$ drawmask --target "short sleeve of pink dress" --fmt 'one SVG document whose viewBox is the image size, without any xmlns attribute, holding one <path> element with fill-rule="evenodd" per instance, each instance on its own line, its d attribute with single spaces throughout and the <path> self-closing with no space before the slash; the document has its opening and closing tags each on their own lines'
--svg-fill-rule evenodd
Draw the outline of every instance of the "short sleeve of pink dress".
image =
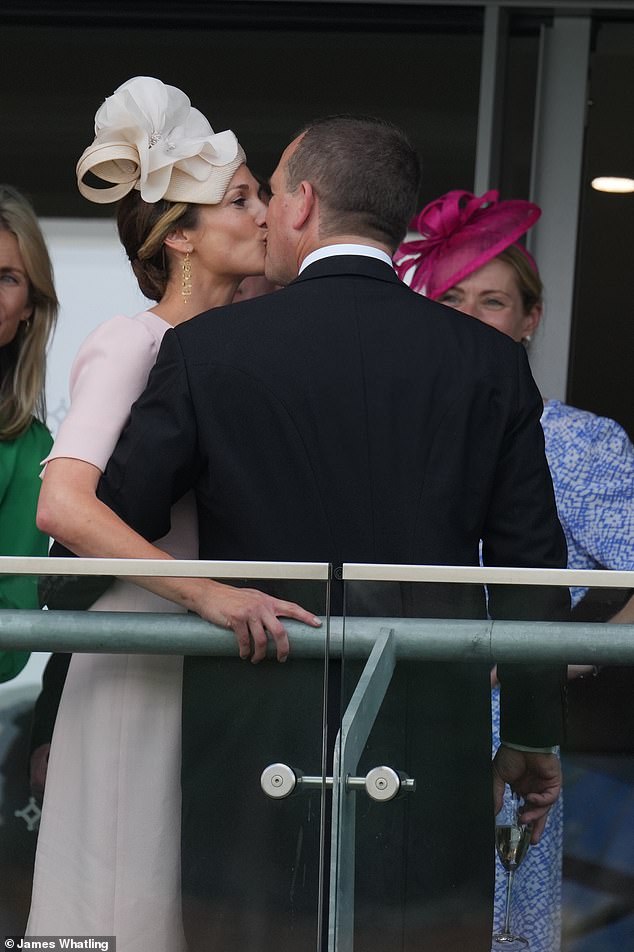
<svg viewBox="0 0 634 952">
<path fill-rule="evenodd" d="M 95 329 L 83 343 L 73 363 L 70 378 L 70 408 L 58 431 L 51 452 L 42 463 L 58 458 L 72 458 L 93 464 L 103 472 L 130 414 L 131 406 L 144 390 L 151 370 L 156 360 L 162 339 L 170 325 L 152 312 L 145 311 L 132 317 L 116 316 Z M 156 545 L 178 558 L 196 558 L 198 554 L 195 509 L 192 496 L 187 496 L 172 509 L 172 530 Z"/>
<path fill-rule="evenodd" d="M 95 329 L 83 343 L 72 366 L 70 380 L 71 406 L 60 427 L 52 449 L 46 461 L 54 458 L 65 457 L 80 459 L 93 464 L 103 471 L 129 415 L 131 406 L 144 389 L 151 369 L 155 362 L 163 335 L 170 325 L 150 312 L 144 312 L 134 317 L 116 316 Z"/>
</svg>

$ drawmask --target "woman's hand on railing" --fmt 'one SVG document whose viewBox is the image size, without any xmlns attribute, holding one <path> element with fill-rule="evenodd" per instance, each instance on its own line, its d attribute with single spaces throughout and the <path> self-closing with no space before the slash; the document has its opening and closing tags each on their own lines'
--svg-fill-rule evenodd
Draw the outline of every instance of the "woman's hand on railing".
<svg viewBox="0 0 634 952">
<path fill-rule="evenodd" d="M 222 627 L 233 630 L 238 644 L 240 657 L 257 664 L 266 657 L 269 636 L 276 645 L 277 661 L 282 662 L 286 660 L 290 649 L 287 632 L 279 617 L 291 618 L 314 627 L 320 627 L 322 620 L 295 603 L 274 597 L 253 589 L 238 588 L 207 579 L 200 597 L 196 597 L 192 607 L 204 619 Z"/>
</svg>

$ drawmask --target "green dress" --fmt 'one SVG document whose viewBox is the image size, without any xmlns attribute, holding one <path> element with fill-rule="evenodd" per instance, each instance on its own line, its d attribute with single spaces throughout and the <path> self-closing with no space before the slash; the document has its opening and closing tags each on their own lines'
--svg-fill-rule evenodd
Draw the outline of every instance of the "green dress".
<svg viewBox="0 0 634 952">
<path fill-rule="evenodd" d="M 0 441 L 0 555 L 11 556 L 46 556 L 48 549 L 48 537 L 37 529 L 35 519 L 40 483 L 41 460 L 48 455 L 52 442 L 51 435 L 43 424 L 34 419 L 28 429 L 15 440 Z M 35 609 L 39 607 L 36 576 L 0 575 L 0 609 Z M 19 674 L 28 661 L 29 652 L 13 650 L 0 651 L 0 682 L 7 681 Z"/>
</svg>

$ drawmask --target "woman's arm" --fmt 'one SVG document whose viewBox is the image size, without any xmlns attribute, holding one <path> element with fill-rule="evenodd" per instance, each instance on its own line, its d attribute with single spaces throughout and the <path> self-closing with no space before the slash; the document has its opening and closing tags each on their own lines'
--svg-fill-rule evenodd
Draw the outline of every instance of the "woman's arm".
<svg viewBox="0 0 634 952">
<path fill-rule="evenodd" d="M 96 496 L 96 489 L 101 473 L 99 467 L 81 460 L 61 457 L 49 460 L 44 474 L 37 515 L 37 526 L 79 556 L 99 558 L 122 558 L 171 560 L 171 556 L 148 541 L 128 526 Z M 316 627 L 321 623 L 317 618 L 294 603 L 279 599 L 251 589 L 236 588 L 208 579 L 180 578 L 134 578 L 135 583 L 196 613 L 208 621 L 235 632 L 241 658 L 250 658 L 255 664 L 266 656 L 267 632 L 275 642 L 278 661 L 285 660 L 289 652 L 288 636 L 278 616 L 289 617 Z"/>
<path fill-rule="evenodd" d="M 612 623 L 629 624 L 634 623 L 634 594 L 613 617 L 608 620 Z"/>
</svg>

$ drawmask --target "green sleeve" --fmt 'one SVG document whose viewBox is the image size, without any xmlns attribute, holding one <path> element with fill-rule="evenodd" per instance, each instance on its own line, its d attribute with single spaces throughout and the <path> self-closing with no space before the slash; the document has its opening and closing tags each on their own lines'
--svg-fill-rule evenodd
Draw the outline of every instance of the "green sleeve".
<svg viewBox="0 0 634 952">
<path fill-rule="evenodd" d="M 48 430 L 35 419 L 29 428 L 15 440 L 0 442 L 0 554 L 8 556 L 46 556 L 48 549 L 48 538 L 36 528 L 35 519 L 40 483 L 41 460 L 48 454 L 52 442 Z M 38 580 L 36 576 L 16 575 L 0 575 L 0 609 L 39 609 L 37 588 Z M 11 680 L 23 670 L 30 656 L 29 651 L 13 650 L 0 651 L 0 682 Z"/>
<path fill-rule="evenodd" d="M 0 652 L 0 683 L 8 681 L 16 677 L 23 669 L 26 665 L 30 656 L 30 652 L 19 650 L 6 650 Z"/>
</svg>

